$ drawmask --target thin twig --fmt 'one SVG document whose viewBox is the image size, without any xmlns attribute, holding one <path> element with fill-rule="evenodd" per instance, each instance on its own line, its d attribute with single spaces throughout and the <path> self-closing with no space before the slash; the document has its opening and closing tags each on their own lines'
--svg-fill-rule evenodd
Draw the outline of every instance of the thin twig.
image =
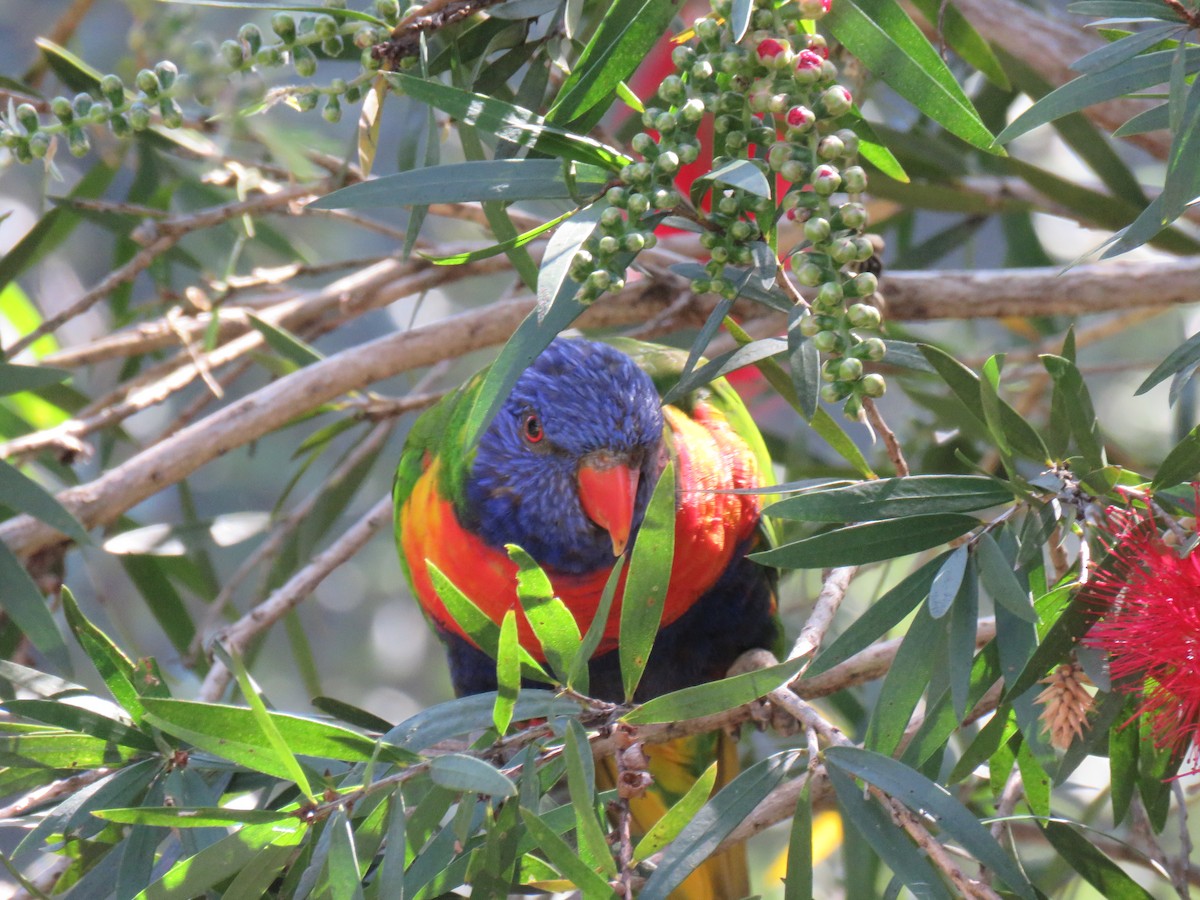
<svg viewBox="0 0 1200 900">
<path fill-rule="evenodd" d="M 882 439 L 897 476 L 904 477 L 909 475 L 910 471 L 901 446 L 894 433 L 886 422 L 872 398 L 866 397 L 862 400 L 863 407 L 869 422 Z"/>
<path fill-rule="evenodd" d="M 850 583 L 858 570 L 857 565 L 832 569 L 826 577 L 812 611 L 800 632 L 787 658 L 794 659 L 804 656 L 813 657 L 820 646 L 837 613 L 848 589 Z"/>
</svg>

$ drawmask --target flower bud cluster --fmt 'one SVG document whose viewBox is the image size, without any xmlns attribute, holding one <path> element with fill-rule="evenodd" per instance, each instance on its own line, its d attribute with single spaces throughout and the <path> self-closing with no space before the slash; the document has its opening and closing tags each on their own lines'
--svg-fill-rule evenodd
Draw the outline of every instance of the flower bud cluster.
<svg viewBox="0 0 1200 900">
<path fill-rule="evenodd" d="M 20 163 L 50 155 L 58 137 L 64 138 L 71 153 L 81 157 L 91 148 L 87 128 L 106 125 L 117 138 L 157 125 L 175 129 L 185 123 L 180 101 L 196 100 L 201 106 L 209 106 L 232 74 L 281 67 L 289 63 L 297 76 L 308 80 L 316 74 L 319 53 L 328 58 L 340 57 L 350 44 L 361 51 L 361 73 L 348 81 L 338 77 L 323 87 L 308 85 L 285 89 L 289 104 L 303 112 L 321 105 L 323 118 L 332 123 L 341 119 L 342 103 L 357 103 L 380 64 L 372 55 L 370 48 L 387 39 L 388 31 L 376 24 L 337 16 L 337 10 L 346 8 L 346 0 L 324 0 L 327 11 L 297 16 L 280 10 L 270 18 L 271 36 L 251 22 L 242 26 L 236 36 L 215 47 L 209 41 L 195 41 L 184 53 L 185 74 L 170 60 L 139 71 L 130 85 L 115 74 L 105 75 L 92 91 L 51 99 L 48 116 L 31 104 L 20 104 L 11 117 L 0 116 L 0 146 L 8 148 Z M 399 0 L 374 0 L 374 13 L 390 27 L 400 20 Z"/>
</svg>

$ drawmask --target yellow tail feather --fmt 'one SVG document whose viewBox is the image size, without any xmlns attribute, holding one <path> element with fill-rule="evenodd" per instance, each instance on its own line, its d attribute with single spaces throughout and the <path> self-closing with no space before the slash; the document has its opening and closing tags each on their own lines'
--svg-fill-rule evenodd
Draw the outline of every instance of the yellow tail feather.
<svg viewBox="0 0 1200 900">
<path fill-rule="evenodd" d="M 713 792 L 717 792 L 737 775 L 740 767 L 736 741 L 725 732 L 716 732 L 645 747 L 653 782 L 645 794 L 630 801 L 635 838 L 649 830 L 687 791 L 716 757 L 717 777 Z M 704 861 L 671 895 L 671 900 L 739 900 L 750 895 L 749 870 L 744 846 L 739 845 Z M 608 787 L 615 785 L 615 761 L 607 757 L 597 771 L 597 778 Z"/>
</svg>

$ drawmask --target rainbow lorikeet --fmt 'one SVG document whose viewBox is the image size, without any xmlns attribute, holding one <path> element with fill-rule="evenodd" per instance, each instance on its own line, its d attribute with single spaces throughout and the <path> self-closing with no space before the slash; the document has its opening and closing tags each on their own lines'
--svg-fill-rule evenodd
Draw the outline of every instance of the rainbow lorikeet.
<svg viewBox="0 0 1200 900">
<path fill-rule="evenodd" d="M 663 407 L 659 393 L 678 380 L 686 355 L 668 348 L 625 340 L 604 343 L 559 337 L 524 372 L 475 447 L 465 446 L 464 423 L 482 379 L 480 375 L 423 415 L 413 427 L 400 462 L 395 483 L 396 531 L 402 565 L 417 598 L 447 647 L 452 681 L 459 696 L 497 689 L 495 664 L 452 618 L 434 590 L 426 564 L 429 560 L 497 624 L 509 608 L 517 609 L 521 645 L 536 658 L 545 659 L 516 598 L 516 568 L 504 546 L 516 543 L 541 565 L 583 633 L 588 629 L 617 556 L 634 540 L 658 475 L 670 458 L 677 474 L 675 554 L 660 627 L 635 699 L 640 700 L 723 677 L 738 655 L 752 648 L 776 649 L 781 635 L 775 607 L 776 573 L 744 558 L 770 540 L 757 495 L 730 491 L 760 486 L 770 464 L 760 434 L 734 391 L 722 378 Z M 722 759 L 721 784 L 737 772 L 733 742 L 705 735 L 648 750 L 658 795 L 633 810 L 638 826 L 645 828 L 719 755 Z M 619 612 L 615 605 L 590 665 L 589 694 L 618 703 L 624 698 L 617 649 Z M 748 893 L 744 862 L 714 859 L 708 876 L 702 868 L 683 884 L 681 897 L 739 897 Z"/>
</svg>

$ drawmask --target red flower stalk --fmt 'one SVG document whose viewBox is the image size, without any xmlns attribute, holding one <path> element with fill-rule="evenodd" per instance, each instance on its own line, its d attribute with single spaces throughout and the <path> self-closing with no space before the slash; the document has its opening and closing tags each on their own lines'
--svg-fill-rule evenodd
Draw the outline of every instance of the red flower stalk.
<svg viewBox="0 0 1200 900">
<path fill-rule="evenodd" d="M 1112 558 L 1104 569 L 1093 572 L 1092 580 L 1084 587 L 1085 596 L 1104 609 L 1104 615 L 1087 636 L 1086 644 L 1108 651 L 1111 659 L 1110 674 L 1118 689 L 1131 693 L 1142 692 L 1143 700 L 1133 719 L 1149 716 L 1156 746 L 1181 749 L 1191 742 L 1192 774 L 1200 771 L 1200 553 L 1194 552 L 1182 557 L 1164 541 L 1151 513 L 1109 508 Z"/>
</svg>

